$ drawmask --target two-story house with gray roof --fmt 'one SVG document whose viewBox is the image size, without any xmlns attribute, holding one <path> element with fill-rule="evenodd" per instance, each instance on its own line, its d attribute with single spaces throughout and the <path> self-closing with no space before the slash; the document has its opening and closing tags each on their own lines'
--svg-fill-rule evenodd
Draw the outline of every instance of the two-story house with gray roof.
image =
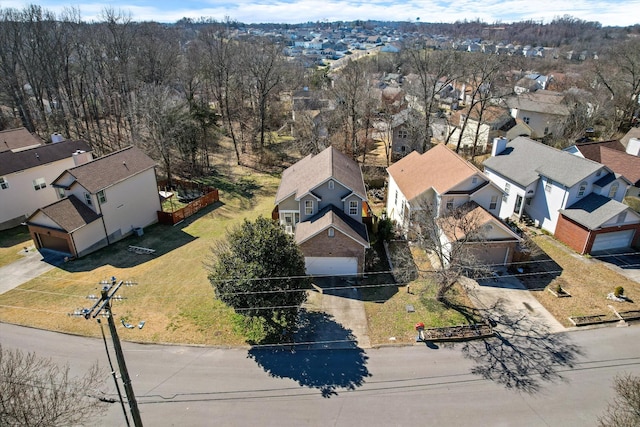
<svg viewBox="0 0 640 427">
<path fill-rule="evenodd" d="M 67 141 L 45 144 L 23 128 L 15 131 L 5 131 L 0 134 L 0 231 L 20 225 L 37 209 L 57 200 L 56 192 L 51 186 L 52 181 L 64 170 L 91 159 L 90 145 L 84 141 Z"/>
<path fill-rule="evenodd" d="M 131 234 L 137 229 L 142 228 L 157 222 L 157 213 L 161 208 L 155 172 L 155 162 L 136 147 L 130 146 L 81 165 L 70 168 L 60 174 L 51 184 L 56 190 L 59 200 L 37 210 L 26 220 L 30 233 L 38 249 L 45 248 L 67 253 L 74 257 L 81 257 L 117 241 Z"/>
<path fill-rule="evenodd" d="M 306 272 L 310 275 L 355 275 L 364 271 L 365 250 L 369 247 L 369 240 L 366 226 L 363 222 L 363 213 L 367 208 L 367 196 L 361 171 L 358 164 L 333 147 L 329 147 L 316 155 L 309 155 L 283 171 L 281 182 L 276 194 L 275 205 L 272 216 L 292 235 L 305 256 Z"/>
<path fill-rule="evenodd" d="M 520 219 L 525 214 L 541 228 L 554 234 L 557 238 L 581 253 L 588 253 L 599 250 L 621 248 L 637 245 L 640 237 L 640 216 L 621 202 L 630 183 L 627 179 L 599 163 L 551 147 L 525 137 L 519 137 L 509 142 L 501 137 L 494 140 L 491 157 L 484 162 L 484 173 L 505 192 L 499 216 L 503 218 L 514 216 Z"/>
<path fill-rule="evenodd" d="M 513 118 L 526 124 L 532 131 L 532 138 L 542 138 L 547 135 L 559 132 L 570 113 L 568 107 L 564 102 L 564 95 L 560 93 L 546 90 L 538 90 L 534 92 L 525 92 L 510 98 L 506 101 Z"/>
</svg>

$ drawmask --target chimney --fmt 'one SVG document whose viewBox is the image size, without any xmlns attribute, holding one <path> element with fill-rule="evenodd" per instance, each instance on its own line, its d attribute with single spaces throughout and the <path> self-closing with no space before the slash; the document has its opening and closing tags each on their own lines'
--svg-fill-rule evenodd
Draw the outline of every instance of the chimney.
<svg viewBox="0 0 640 427">
<path fill-rule="evenodd" d="M 86 152 L 82 150 L 76 150 L 72 155 L 74 161 L 74 165 L 77 166 L 90 162 L 93 158 L 91 152 Z"/>
<path fill-rule="evenodd" d="M 640 139 L 636 138 L 631 138 L 628 142 L 626 149 L 626 153 L 639 157 L 640 157 Z"/>
<path fill-rule="evenodd" d="M 508 142 L 507 138 L 503 137 L 497 137 L 499 138 L 494 138 L 492 146 L 492 156 L 496 156 L 500 154 L 505 149 Z"/>
<path fill-rule="evenodd" d="M 60 133 L 56 132 L 56 133 L 51 134 L 51 142 L 53 143 L 57 143 L 65 141 L 65 138 Z"/>
</svg>

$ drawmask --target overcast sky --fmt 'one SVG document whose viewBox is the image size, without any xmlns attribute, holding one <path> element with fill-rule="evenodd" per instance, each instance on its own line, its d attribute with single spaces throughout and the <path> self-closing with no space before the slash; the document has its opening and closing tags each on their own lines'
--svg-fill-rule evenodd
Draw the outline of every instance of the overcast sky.
<svg viewBox="0 0 640 427">
<path fill-rule="evenodd" d="M 606 26 L 626 26 L 640 23 L 640 0 L 454 0 L 411 0 L 402 2 L 386 0 L 362 0 L 348 1 L 326 0 L 248 0 L 226 1 L 213 0 L 195 1 L 144 0 L 138 1 L 117 0 L 104 2 L 51 0 L 31 1 L 0 1 L 0 7 L 21 9 L 30 4 L 37 4 L 57 14 L 69 7 L 79 8 L 83 21 L 100 20 L 100 13 L 106 6 L 129 13 L 135 21 L 175 22 L 184 17 L 195 18 L 205 17 L 222 20 L 226 17 L 245 23 L 302 23 L 310 21 L 335 21 L 374 20 L 435 22 L 454 22 L 458 20 L 473 20 L 477 18 L 488 23 L 531 20 L 548 23 L 556 17 L 567 15 L 587 21 L 597 21 Z"/>
</svg>

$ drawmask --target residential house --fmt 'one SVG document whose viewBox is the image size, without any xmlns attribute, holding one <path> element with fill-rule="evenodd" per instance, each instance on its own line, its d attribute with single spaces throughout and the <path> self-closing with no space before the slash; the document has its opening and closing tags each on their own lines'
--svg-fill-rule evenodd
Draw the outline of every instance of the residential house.
<svg viewBox="0 0 640 427">
<path fill-rule="evenodd" d="M 570 153 L 598 162 L 606 166 L 614 172 L 620 174 L 630 181 L 631 185 L 627 190 L 626 196 L 640 197 L 640 139 L 635 139 L 630 139 L 626 148 L 618 140 L 595 142 L 591 142 L 573 145 L 564 150 Z"/>
<path fill-rule="evenodd" d="M 23 149 L 31 148 L 45 144 L 43 140 L 31 133 L 26 128 L 22 127 L 20 128 L 0 131 L 0 153 L 6 151 L 13 151 L 11 150 L 19 151 Z"/>
<path fill-rule="evenodd" d="M 472 148 L 475 154 L 486 153 L 490 144 L 494 138 L 505 135 L 505 132 L 515 125 L 515 120 L 511 117 L 506 109 L 493 105 L 487 106 L 482 112 L 482 116 L 480 119 L 480 105 L 476 104 L 473 108 L 467 107 L 452 114 L 448 131 L 451 136 L 450 141 L 456 143 L 460 138 L 461 130 L 466 118 L 467 121 L 463 131 L 460 146 L 464 149 L 471 150 Z"/>
<path fill-rule="evenodd" d="M 392 158 L 397 159 L 405 156 L 411 152 L 416 151 L 422 154 L 422 144 L 424 140 L 423 134 L 424 132 L 421 126 L 423 114 L 412 108 L 407 108 L 392 116 L 391 127 L 391 144 Z"/>
<path fill-rule="evenodd" d="M 538 90 L 534 92 L 524 92 L 517 96 L 507 99 L 507 104 L 510 109 L 512 117 L 517 120 L 521 120 L 533 130 L 532 138 L 541 138 L 549 134 L 558 133 L 569 114 L 569 109 L 564 103 L 564 97 L 561 93 L 544 90 Z"/>
<path fill-rule="evenodd" d="M 581 235 L 594 239 L 589 244 L 583 242 L 585 251 L 617 248 L 629 246 L 635 239 L 640 222 L 627 206 L 621 203 L 630 181 L 601 164 L 554 148 L 525 137 L 519 137 L 509 142 L 505 139 L 496 139 L 493 144 L 492 156 L 484 162 L 484 172 L 495 184 L 504 189 L 504 196 L 499 216 L 503 218 L 514 216 L 521 218 L 526 214 L 536 225 L 553 234 L 560 240 L 573 247 L 566 230 L 580 228 L 586 232 Z M 631 231 L 615 234 L 619 229 L 609 226 L 612 220 L 618 227 L 628 227 Z M 604 218 L 610 212 L 612 216 Z"/>
<path fill-rule="evenodd" d="M 274 210 L 272 215 L 294 238 L 304 255 L 307 275 L 353 275 L 364 272 L 365 250 L 370 247 L 367 228 L 363 221 L 363 211 L 368 210 L 366 192 L 361 171 L 358 164 L 332 146 L 315 155 L 309 155 L 283 171 L 281 182 L 277 191 Z"/>
<path fill-rule="evenodd" d="M 517 236 L 504 224 L 497 217 L 502 201 L 503 192 L 483 173 L 443 144 L 438 144 L 422 155 L 414 151 L 388 168 L 388 186 L 386 210 L 387 215 L 406 235 L 410 235 L 412 220 L 416 215 L 427 210 L 437 217 L 444 217 L 455 209 L 465 208 L 469 215 L 479 216 L 482 220 L 479 224 L 486 229 L 484 245 L 478 244 L 476 255 L 481 261 L 493 264 L 505 264 L 510 262 L 519 240 Z M 443 230 L 443 238 L 449 239 L 446 244 L 455 244 L 452 230 Z"/>
<path fill-rule="evenodd" d="M 52 181 L 66 169 L 91 159 L 90 146 L 86 141 L 67 141 L 46 144 L 34 137 L 24 129 L 17 131 L 17 138 L 6 138 L 1 144 L 9 149 L 0 152 L 0 231 L 20 225 L 35 211 L 39 208 L 55 201 L 57 197 L 55 189 L 51 187 Z M 0 137 L 7 136 L 6 130 Z"/>
<path fill-rule="evenodd" d="M 32 238 L 38 249 L 45 248 L 64 252 L 76 257 L 81 257 L 117 241 L 157 221 L 157 213 L 161 208 L 157 185 L 154 161 L 136 147 L 131 146 L 85 163 L 68 169 L 60 174 L 51 184 L 58 192 L 59 200 L 39 209 L 28 218 L 27 223 Z"/>
</svg>

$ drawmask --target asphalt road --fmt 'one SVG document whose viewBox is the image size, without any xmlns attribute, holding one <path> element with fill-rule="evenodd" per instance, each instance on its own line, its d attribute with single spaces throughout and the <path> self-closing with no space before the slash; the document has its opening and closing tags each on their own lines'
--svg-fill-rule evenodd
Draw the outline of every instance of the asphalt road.
<svg viewBox="0 0 640 427">
<path fill-rule="evenodd" d="M 336 350 L 238 349 L 151 345 L 124 343 L 125 354 L 144 423 L 148 426 L 246 426 L 253 425 L 270 426 L 355 426 L 431 425 L 446 426 L 593 426 L 613 395 L 611 387 L 613 376 L 625 372 L 640 375 L 640 325 L 630 327 L 583 330 L 562 334 L 547 334 L 542 330 L 504 332 L 500 338 L 453 345 L 436 344 L 364 350 L 357 348 Z M 4 347 L 17 347 L 69 363 L 73 372 L 81 372 L 97 359 L 103 367 L 107 367 L 102 341 L 0 324 L 0 341 Z M 106 416 L 96 420 L 96 425 L 123 426 L 125 422 L 119 404 L 112 404 Z M 112 380 L 107 374 L 102 390 L 109 394 L 115 393 Z"/>
</svg>

